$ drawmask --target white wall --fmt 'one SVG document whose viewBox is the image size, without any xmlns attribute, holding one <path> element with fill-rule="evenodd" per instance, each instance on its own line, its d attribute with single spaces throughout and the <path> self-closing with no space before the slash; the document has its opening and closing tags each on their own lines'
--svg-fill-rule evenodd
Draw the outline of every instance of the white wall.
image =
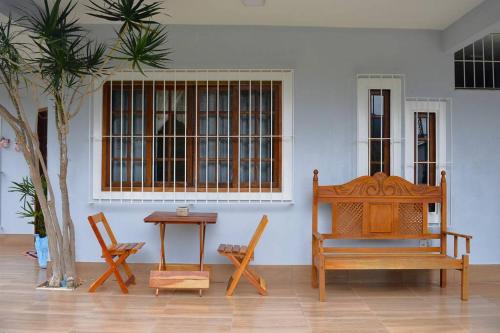
<svg viewBox="0 0 500 333">
<path fill-rule="evenodd" d="M 474 234 L 472 263 L 500 263 L 500 244 L 493 238 L 500 233 L 496 203 L 499 191 L 488 185 L 500 182 L 500 177 L 492 173 L 500 160 L 494 153 L 496 140 L 484 146 L 478 145 L 484 137 L 499 137 L 494 125 L 500 121 L 500 114 L 495 112 L 498 101 L 498 93 L 484 93 L 468 92 L 464 97 L 452 93 L 453 72 L 452 57 L 441 51 L 439 32 L 431 31 L 264 27 L 239 27 L 173 26 L 169 28 L 169 42 L 173 52 L 171 68 L 295 68 L 295 96 L 294 205 L 196 205 L 195 210 L 219 212 L 218 224 L 207 227 L 206 257 L 208 262 L 224 262 L 215 252 L 217 245 L 222 242 L 246 243 L 264 212 L 270 216 L 270 222 L 256 252 L 256 264 L 306 264 L 310 262 L 311 198 L 312 169 L 320 169 L 320 183 L 340 183 L 355 177 L 356 111 L 356 73 L 397 73 L 406 75 L 406 93 L 408 97 L 455 97 L 454 154 L 456 169 L 453 179 L 458 182 L 453 187 L 453 223 Z M 159 240 L 157 227 L 143 224 L 142 219 L 153 210 L 173 210 L 175 206 L 115 204 L 105 205 L 89 204 L 88 120 L 87 108 L 76 118 L 71 130 L 70 187 L 73 216 L 77 229 L 77 256 L 80 261 L 99 261 L 100 250 L 86 220 L 86 216 L 102 209 L 107 214 L 117 236 L 122 241 L 144 241 L 148 244 L 141 253 L 134 257 L 134 261 L 153 262 L 158 260 Z M 177 261 L 196 261 L 198 241 L 195 227 L 167 226 L 167 259 Z M 474 180 L 480 181 L 479 189 L 473 195 L 474 214 L 467 208 L 471 199 L 466 193 Z M 54 150 L 56 137 L 49 139 L 49 162 L 52 167 L 58 152 Z M 109 27 L 92 27 L 103 37 Z M 2 186 L 2 211 L 6 210 L 6 194 Z M 2 168 L 5 173 L 14 178 L 15 170 Z M 10 228 L 8 232 L 25 232 L 25 230 Z M 491 175 L 492 181 L 482 180 L 485 175 Z"/>
</svg>

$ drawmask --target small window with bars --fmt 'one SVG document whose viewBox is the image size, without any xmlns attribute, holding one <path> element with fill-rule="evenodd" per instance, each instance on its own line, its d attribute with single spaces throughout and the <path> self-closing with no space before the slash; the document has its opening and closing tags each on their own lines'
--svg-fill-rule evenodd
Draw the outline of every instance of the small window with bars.
<svg viewBox="0 0 500 333">
<path fill-rule="evenodd" d="M 369 95 L 369 133 L 368 137 L 369 145 L 369 174 L 373 175 L 378 172 L 383 172 L 388 175 L 390 175 L 390 163 L 391 140 L 390 89 L 371 89 Z"/>
<path fill-rule="evenodd" d="M 455 89 L 500 89 L 500 34 L 491 34 L 457 51 L 454 56 L 455 74 Z"/>
<path fill-rule="evenodd" d="M 282 82 L 257 80 L 239 81 L 108 81 L 103 86 L 102 141 L 102 191 L 177 192 L 280 192 L 282 185 Z"/>
</svg>

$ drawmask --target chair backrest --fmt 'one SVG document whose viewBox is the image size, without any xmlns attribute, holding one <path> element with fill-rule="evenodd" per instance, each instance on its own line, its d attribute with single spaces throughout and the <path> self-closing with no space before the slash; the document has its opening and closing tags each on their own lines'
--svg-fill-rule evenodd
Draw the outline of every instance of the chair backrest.
<svg viewBox="0 0 500 333">
<path fill-rule="evenodd" d="M 247 255 L 251 255 L 254 251 L 254 250 L 262 235 L 268 223 L 268 217 L 264 214 L 260 222 L 255 231 L 247 247 Z"/>
<path fill-rule="evenodd" d="M 98 223 L 102 223 L 109 238 L 111 242 L 111 245 L 116 245 L 117 241 L 109 225 L 104 213 L 100 212 L 100 213 L 90 216 L 88 216 L 88 220 L 103 251 L 103 252 L 107 252 L 107 245 L 98 227 Z"/>
<path fill-rule="evenodd" d="M 378 173 L 373 176 L 362 176 L 342 185 L 319 186 L 318 181 L 318 173 L 315 169 L 313 181 L 313 232 L 318 232 L 318 204 L 323 203 L 331 205 L 332 213 L 331 233 L 334 238 L 345 239 L 441 239 L 442 235 L 429 232 L 428 223 L 429 204 L 441 204 L 441 231 L 446 231 L 446 184 L 445 171 L 441 173 L 441 186 L 434 186 L 416 185 L 400 177 L 394 176 L 388 176 L 383 173 Z"/>
</svg>

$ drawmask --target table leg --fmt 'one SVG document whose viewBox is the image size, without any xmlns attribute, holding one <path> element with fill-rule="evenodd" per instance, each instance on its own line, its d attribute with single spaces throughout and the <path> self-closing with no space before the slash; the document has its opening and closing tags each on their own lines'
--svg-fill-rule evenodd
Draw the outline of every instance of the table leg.
<svg viewBox="0 0 500 333">
<path fill-rule="evenodd" d="M 204 248 L 206 229 L 206 223 L 202 222 L 199 226 L 200 248 L 200 252 L 199 265 L 200 271 L 203 271 L 204 267 L 203 268 L 204 256 Z M 200 289 L 199 292 L 200 298 L 202 295 L 202 289 Z"/>
<path fill-rule="evenodd" d="M 166 270 L 165 248 L 164 240 L 165 238 L 165 232 L 166 226 L 164 223 L 160 223 L 160 261 L 158 269 L 159 270 L 161 271 Z M 159 294 L 159 288 L 157 288 L 155 294 L 157 297 Z"/>
<path fill-rule="evenodd" d="M 160 226 L 160 259 L 159 270 L 166 270 L 166 266 L 165 249 L 165 237 L 166 225 L 163 223 L 161 223 Z"/>
</svg>

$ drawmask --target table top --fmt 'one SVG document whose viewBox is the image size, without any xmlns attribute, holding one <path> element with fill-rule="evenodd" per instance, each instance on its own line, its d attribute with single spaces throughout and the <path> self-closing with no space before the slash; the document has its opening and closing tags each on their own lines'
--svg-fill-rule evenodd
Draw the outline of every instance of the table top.
<svg viewBox="0 0 500 333">
<path fill-rule="evenodd" d="M 159 211 L 155 211 L 144 219 L 144 223 L 154 223 L 177 224 L 201 224 L 199 223 L 215 224 L 217 219 L 217 213 L 190 212 L 187 216 L 178 216 L 175 212 Z"/>
</svg>

